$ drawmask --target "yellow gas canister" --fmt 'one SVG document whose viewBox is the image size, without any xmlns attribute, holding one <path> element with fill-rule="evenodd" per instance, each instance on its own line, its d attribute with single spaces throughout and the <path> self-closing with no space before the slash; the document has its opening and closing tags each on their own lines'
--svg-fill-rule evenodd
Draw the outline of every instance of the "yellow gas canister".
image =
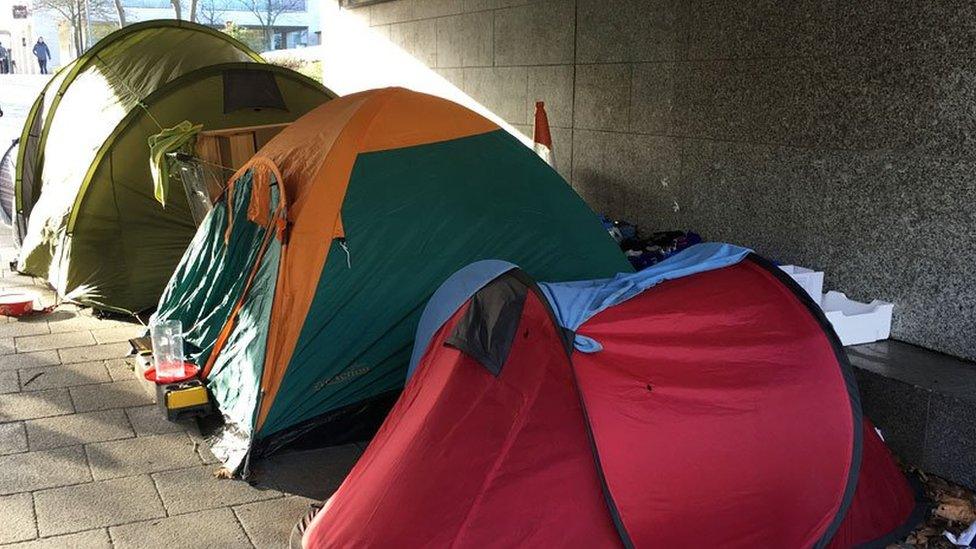
<svg viewBox="0 0 976 549">
<path fill-rule="evenodd" d="M 211 404 L 206 387 L 197 379 L 192 379 L 186 381 L 169 384 L 156 385 L 157 397 L 157 402 L 169 420 L 174 421 L 184 418 L 207 414 L 211 411 Z"/>
</svg>

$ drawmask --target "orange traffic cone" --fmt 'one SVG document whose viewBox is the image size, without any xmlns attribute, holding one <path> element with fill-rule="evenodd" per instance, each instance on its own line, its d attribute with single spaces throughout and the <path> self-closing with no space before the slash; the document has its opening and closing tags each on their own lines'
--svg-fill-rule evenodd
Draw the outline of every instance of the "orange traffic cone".
<svg viewBox="0 0 976 549">
<path fill-rule="evenodd" d="M 547 114 L 545 110 L 544 102 L 537 100 L 534 123 L 534 149 L 537 154 L 552 167 L 555 168 L 555 158 L 553 152 L 551 134 Z"/>
</svg>

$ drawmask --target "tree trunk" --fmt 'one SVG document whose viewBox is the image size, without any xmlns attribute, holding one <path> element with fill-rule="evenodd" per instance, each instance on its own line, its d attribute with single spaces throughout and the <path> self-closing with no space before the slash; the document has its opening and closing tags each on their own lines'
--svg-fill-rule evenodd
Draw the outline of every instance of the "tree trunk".
<svg viewBox="0 0 976 549">
<path fill-rule="evenodd" d="M 76 56 L 81 56 L 84 50 L 82 39 L 81 28 L 81 24 L 80 17 L 76 17 L 74 21 L 72 21 L 73 38 L 74 42 Z"/>
<path fill-rule="evenodd" d="M 272 0 L 266 0 L 267 12 L 266 11 L 267 20 L 266 18 L 267 23 L 265 27 L 266 48 L 269 51 L 274 49 L 273 38 L 273 28 L 274 18 L 272 8 Z"/>
<path fill-rule="evenodd" d="M 71 23 L 73 31 L 73 35 L 76 51 L 76 56 L 81 56 L 84 51 L 84 45 L 82 31 L 82 25 L 84 24 L 80 0 L 74 3 L 75 8 Z"/>
<path fill-rule="evenodd" d="M 115 8 L 116 8 L 119 26 L 121 28 L 127 25 L 126 23 L 124 7 L 121 0 L 114 0 Z"/>
<path fill-rule="evenodd" d="M 182 19 L 182 9 L 181 5 L 180 0 L 170 0 L 174 8 L 175 14 L 176 19 L 178 20 Z"/>
<path fill-rule="evenodd" d="M 189 19 L 192 23 L 197 21 L 197 8 L 198 0 L 190 0 L 190 3 L 189 10 L 190 8 Z M 115 0 L 118 1 L 120 0 Z"/>
</svg>

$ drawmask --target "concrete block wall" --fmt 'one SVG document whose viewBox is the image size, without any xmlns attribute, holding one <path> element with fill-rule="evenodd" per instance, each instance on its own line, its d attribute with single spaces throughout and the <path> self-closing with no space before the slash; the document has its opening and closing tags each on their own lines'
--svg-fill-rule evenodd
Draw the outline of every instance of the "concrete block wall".
<svg viewBox="0 0 976 549">
<path fill-rule="evenodd" d="M 396 0 L 353 10 L 378 32 L 494 112 L 524 134 L 531 136 L 536 100 L 545 100 L 557 158 L 557 168 L 568 181 L 572 176 L 572 161 L 575 64 L 575 2 L 562 0 L 539 1 L 527 0 Z"/>
<path fill-rule="evenodd" d="M 675 228 L 696 230 L 708 238 L 747 245 L 772 258 L 826 270 L 828 286 L 861 300 L 879 298 L 895 302 L 894 337 L 961 357 L 976 359 L 976 285 L 971 283 L 976 251 L 976 106 L 976 4 L 963 0 L 914 2 L 821 0 L 722 2 L 714 0 L 397 0 L 357 9 L 372 27 L 524 132 L 530 135 L 534 101 L 547 101 L 559 170 L 595 210 L 637 222 L 645 231 Z"/>
</svg>

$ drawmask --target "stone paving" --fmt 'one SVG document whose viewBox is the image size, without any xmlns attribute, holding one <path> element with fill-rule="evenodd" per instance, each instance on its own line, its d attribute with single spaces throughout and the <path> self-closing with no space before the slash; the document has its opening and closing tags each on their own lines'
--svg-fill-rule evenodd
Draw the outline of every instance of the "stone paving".
<svg viewBox="0 0 976 549">
<path fill-rule="evenodd" d="M 325 499 L 333 492 L 363 451 L 360 444 L 281 454 L 256 463 L 252 483 L 214 478 L 216 465 L 193 422 L 169 423 L 156 411 L 148 393 L 135 378 L 126 341 L 144 331 L 138 323 L 94 318 L 90 310 L 63 304 L 50 314 L 17 320 L 0 316 L 0 548 L 172 547 L 231 548 L 242 547 L 287 547 L 290 530 L 312 501 Z M 23 289 L 38 293 L 46 305 L 54 302 L 54 295 L 43 282 L 11 272 L 8 267 L 15 254 L 9 230 L 0 228 L 0 292 Z"/>
</svg>

